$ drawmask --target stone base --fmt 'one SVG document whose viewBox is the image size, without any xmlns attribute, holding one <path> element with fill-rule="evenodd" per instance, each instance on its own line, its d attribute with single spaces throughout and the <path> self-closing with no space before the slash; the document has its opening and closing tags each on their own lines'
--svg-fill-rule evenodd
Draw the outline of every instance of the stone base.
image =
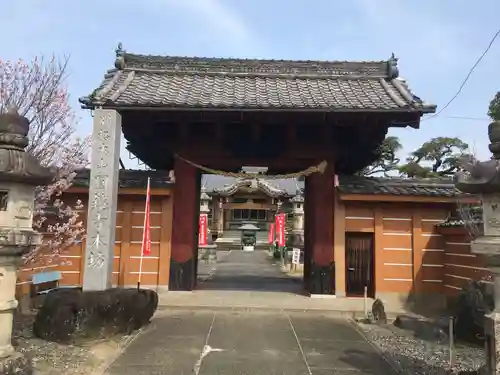
<svg viewBox="0 0 500 375">
<path fill-rule="evenodd" d="M 213 264 L 217 263 L 217 245 L 205 245 L 203 246 L 199 246 L 198 251 L 198 260 L 204 261 L 207 264 Z"/>
<path fill-rule="evenodd" d="M 8 357 L 0 359 L 0 375 L 30 375 L 34 374 L 31 360 L 19 352 L 15 352 L 15 353 Z"/>
<path fill-rule="evenodd" d="M 485 331 L 486 337 L 485 350 L 487 358 L 486 359 L 486 372 L 483 373 L 486 375 L 500 375 L 500 313 L 492 313 L 485 316 Z"/>
<path fill-rule="evenodd" d="M 334 265 L 333 261 L 330 265 L 324 266 L 317 265 L 313 262 L 310 269 L 311 271 L 310 278 L 308 281 L 309 291 L 311 295 L 335 295 L 335 282 Z"/>
<path fill-rule="evenodd" d="M 192 258 L 183 262 L 177 262 L 171 258 L 170 266 L 169 289 L 172 291 L 191 291 L 195 288 L 196 270 L 195 265 L 196 259 Z"/>
</svg>

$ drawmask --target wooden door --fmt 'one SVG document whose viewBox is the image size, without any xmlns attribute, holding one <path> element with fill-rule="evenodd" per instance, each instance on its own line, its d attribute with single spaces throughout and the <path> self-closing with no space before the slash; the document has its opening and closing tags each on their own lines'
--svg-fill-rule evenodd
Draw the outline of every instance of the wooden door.
<svg viewBox="0 0 500 375">
<path fill-rule="evenodd" d="M 346 254 L 345 260 L 346 268 L 346 296 L 363 296 L 365 286 L 367 290 L 368 297 L 374 297 L 374 238 L 373 233 L 368 233 L 346 232 L 345 250 Z"/>
</svg>

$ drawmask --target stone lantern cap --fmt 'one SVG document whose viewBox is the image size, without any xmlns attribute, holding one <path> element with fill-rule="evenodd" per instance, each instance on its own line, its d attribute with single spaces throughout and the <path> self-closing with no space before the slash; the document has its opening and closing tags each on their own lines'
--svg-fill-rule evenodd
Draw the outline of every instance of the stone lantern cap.
<svg viewBox="0 0 500 375">
<path fill-rule="evenodd" d="M 33 185 L 45 185 L 53 181 L 56 172 L 50 168 L 43 167 L 35 157 L 25 151 L 28 144 L 29 123 L 28 119 L 20 115 L 15 107 L 11 107 L 6 113 L 0 114 L 0 182 L 18 182 Z"/>
<path fill-rule="evenodd" d="M 290 202 L 295 203 L 302 203 L 304 202 L 304 198 L 303 196 L 300 192 L 292 198 L 291 197 Z"/>
<path fill-rule="evenodd" d="M 210 201 L 212 199 L 206 192 L 206 188 L 207 187 L 203 186 L 201 188 L 200 200 L 203 201 Z"/>
<path fill-rule="evenodd" d="M 500 121 L 493 121 L 488 127 L 488 134 L 490 142 L 489 149 L 493 155 L 492 159 L 484 162 L 477 161 L 470 158 L 464 161 L 462 166 L 465 172 L 458 172 L 455 176 L 455 186 L 463 192 L 473 194 L 499 194 L 500 190 Z"/>
</svg>

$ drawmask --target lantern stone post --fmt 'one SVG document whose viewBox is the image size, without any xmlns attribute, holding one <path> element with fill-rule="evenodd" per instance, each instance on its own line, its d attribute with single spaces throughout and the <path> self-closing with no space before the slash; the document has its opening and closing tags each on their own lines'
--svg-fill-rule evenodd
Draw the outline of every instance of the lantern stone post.
<svg viewBox="0 0 500 375">
<path fill-rule="evenodd" d="M 292 246 L 303 250 L 304 244 L 304 198 L 300 190 L 293 198 L 289 199 L 292 204 L 292 212 L 293 216 L 292 229 Z"/>
<path fill-rule="evenodd" d="M 486 354 L 486 375 L 500 375 L 500 121 L 489 124 L 488 133 L 490 141 L 489 149 L 494 156 L 491 160 L 483 162 L 471 161 L 463 166 L 467 173 L 457 173 L 455 180 L 456 187 L 463 192 L 473 194 L 480 194 L 482 201 L 484 233 L 471 242 L 471 253 L 483 255 L 486 259 L 487 265 L 493 276 L 494 304 L 494 310 L 485 316 Z"/>
<path fill-rule="evenodd" d="M 34 208 L 35 187 L 39 185 L 46 185 L 52 181 L 55 174 L 49 169 L 41 166 L 33 156 L 24 151 L 28 144 L 29 121 L 24 117 L 20 116 L 15 108 L 11 108 L 5 113 L 0 115 L 0 374 L 32 374 L 32 368 L 30 360 L 14 350 L 11 343 L 13 323 L 13 314 L 18 304 L 15 298 L 17 275 L 17 269 L 22 260 L 22 256 L 41 243 L 41 235 L 35 232 L 32 227 Z"/>
<path fill-rule="evenodd" d="M 209 204 L 212 199 L 206 192 L 206 189 L 203 185 L 201 189 L 200 200 L 200 219 L 206 220 L 205 226 L 207 239 L 205 244 L 198 244 L 198 258 L 203 259 L 206 263 L 211 264 L 216 263 L 217 259 L 217 245 L 213 243 L 208 223 L 208 214 L 210 210 Z"/>
</svg>

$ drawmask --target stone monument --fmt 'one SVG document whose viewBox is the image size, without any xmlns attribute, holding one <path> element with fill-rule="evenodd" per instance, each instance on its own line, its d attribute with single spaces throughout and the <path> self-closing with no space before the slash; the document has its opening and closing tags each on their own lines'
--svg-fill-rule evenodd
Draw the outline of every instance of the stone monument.
<svg viewBox="0 0 500 375">
<path fill-rule="evenodd" d="M 96 109 L 93 114 L 93 123 L 89 193 L 84 271 L 83 278 L 83 290 L 105 290 L 111 287 L 114 255 L 116 219 L 119 179 L 119 165 L 121 126 L 121 116 L 117 111 L 108 109 Z"/>
<path fill-rule="evenodd" d="M 13 319 L 13 314 L 17 306 L 15 296 L 18 266 L 22 261 L 22 256 L 41 243 L 41 235 L 33 231 L 32 227 L 34 204 L 35 187 L 39 185 L 45 185 L 51 182 L 55 175 L 50 169 L 41 166 L 33 156 L 24 151 L 28 144 L 29 121 L 24 117 L 20 116 L 15 108 L 11 108 L 5 113 L 0 115 L 0 374 L 32 374 L 31 361 L 13 349 L 11 342 Z"/>
<path fill-rule="evenodd" d="M 471 242 L 471 252 L 484 256 L 487 262 L 487 266 L 493 275 L 494 285 L 494 299 L 495 303 L 493 312 L 485 316 L 486 352 L 487 357 L 486 366 L 488 370 L 487 374 L 500 374 L 500 122 L 496 121 L 490 124 L 488 128 L 490 142 L 489 149 L 493 155 L 492 160 L 481 162 L 471 160 L 464 164 L 465 172 L 456 173 L 455 180 L 456 187 L 463 192 L 473 194 L 480 194 L 482 200 L 484 233 Z"/>
</svg>

